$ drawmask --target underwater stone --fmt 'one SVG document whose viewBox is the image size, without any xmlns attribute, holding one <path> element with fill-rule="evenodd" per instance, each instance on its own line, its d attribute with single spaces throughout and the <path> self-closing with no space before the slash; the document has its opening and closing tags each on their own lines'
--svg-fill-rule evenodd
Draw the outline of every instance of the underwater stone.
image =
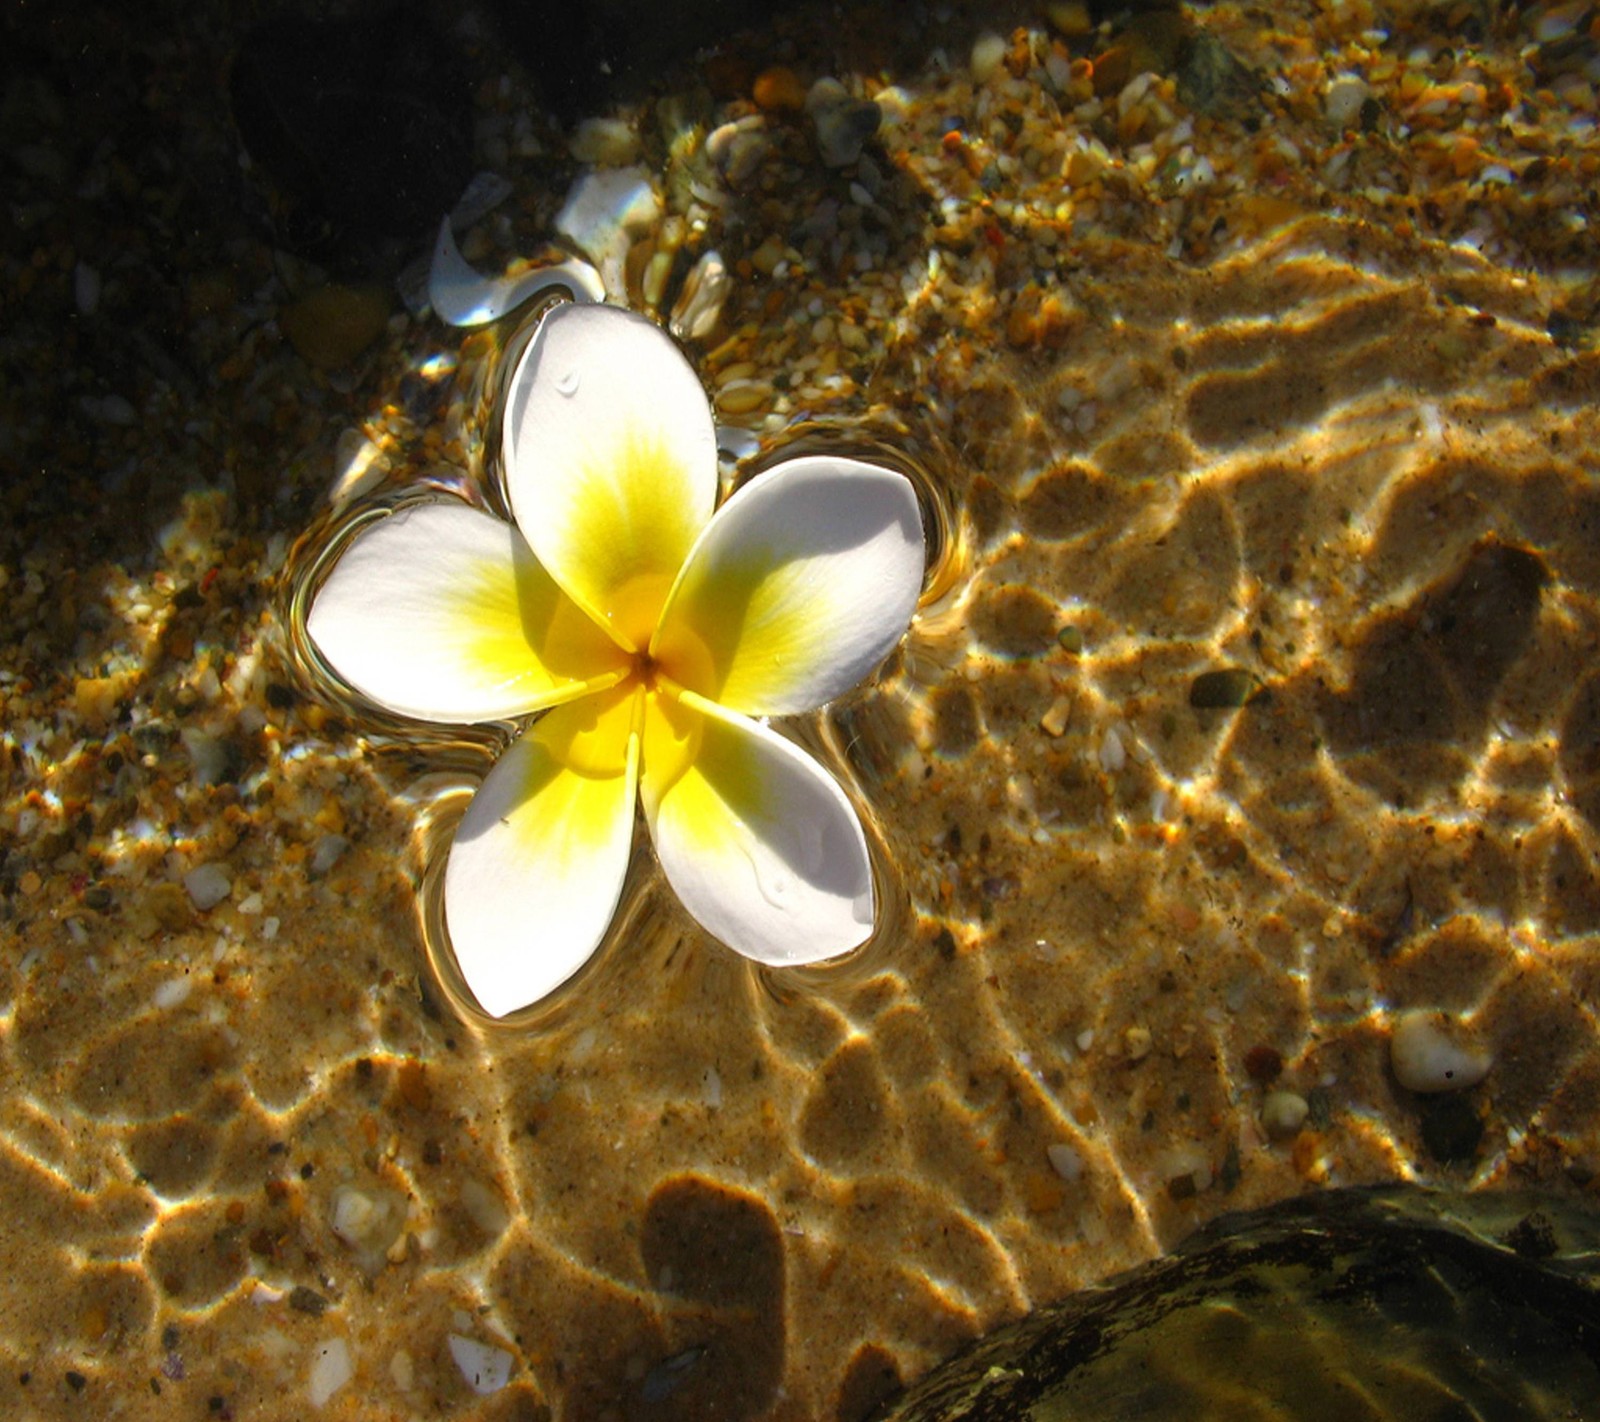
<svg viewBox="0 0 1600 1422">
<path fill-rule="evenodd" d="M 669 327 L 682 340 L 703 340 L 713 332 L 720 318 L 723 306 L 732 288 L 732 279 L 719 253 L 713 250 L 703 254 L 688 275 L 671 312 Z"/>
<path fill-rule="evenodd" d="M 196 909 L 202 912 L 208 911 L 226 899 L 231 891 L 231 878 L 221 865 L 209 863 L 197 866 L 184 876 L 184 887 Z"/>
<path fill-rule="evenodd" d="M 1196 675 L 1190 686 L 1189 703 L 1192 707 L 1204 709 L 1233 708 L 1244 706 L 1251 700 L 1260 685 L 1259 679 L 1252 673 L 1242 668 L 1221 668 Z"/>
<path fill-rule="evenodd" d="M 1154 1418 L 1248 1415 L 1301 1419 L 1326 1416 L 1330 1398 L 1376 1399 L 1365 1413 L 1375 1419 L 1503 1414 L 1542 1420 L 1582 1415 L 1600 1387 L 1592 1340 L 1600 1318 L 1596 1216 L 1577 1201 L 1527 1193 L 1472 1195 L 1401 1188 L 1326 1191 L 1214 1222 L 1162 1259 L 1000 1329 L 930 1374 L 875 1418 L 880 1422 L 1012 1422 L 1025 1418 L 1095 1418 L 1097 1422 L 1148 1422 Z M 1549 1240 L 1530 1258 L 1516 1249 L 1534 1215 Z M 1529 1368 L 1529 1338 L 1538 1338 L 1538 1366 Z"/>
<path fill-rule="evenodd" d="M 308 865 L 308 873 L 311 878 L 319 878 L 327 874 L 350 847 L 350 842 L 346 836 L 330 833 L 319 838 L 309 858 Z"/>
<path fill-rule="evenodd" d="M 512 1355 L 505 1350 L 467 1338 L 452 1332 L 448 1337 L 448 1345 L 452 1357 L 465 1380 L 475 1393 L 486 1396 L 504 1388 L 509 1379 L 513 1360 Z"/>
<path fill-rule="evenodd" d="M 1261 1113 L 1262 1124 L 1268 1135 L 1275 1139 L 1287 1139 L 1297 1135 L 1309 1115 L 1309 1105 L 1303 1097 L 1289 1091 L 1272 1091 L 1266 1096 L 1262 1104 Z"/>
<path fill-rule="evenodd" d="M 972 44 L 969 63 L 974 84 L 984 85 L 1001 66 L 1008 48 L 1007 41 L 994 31 L 984 31 Z"/>
<path fill-rule="evenodd" d="M 1341 130 L 1356 127 L 1363 106 L 1372 96 L 1373 91 L 1365 81 L 1354 75 L 1346 75 L 1335 79 L 1329 84 L 1324 101 L 1325 114 L 1330 125 Z"/>
<path fill-rule="evenodd" d="M 556 229 L 604 271 L 607 259 L 620 260 L 634 237 L 649 229 L 661 216 L 661 202 L 644 169 L 636 166 L 596 170 L 582 176 L 573 186 L 555 221 Z"/>
<path fill-rule="evenodd" d="M 845 167 L 859 159 L 865 142 L 877 132 L 882 120 L 881 110 L 871 100 L 855 100 L 837 80 L 825 77 L 817 80 L 808 93 L 805 105 L 806 112 L 811 121 L 818 151 L 825 165 L 831 168 Z"/>
<path fill-rule="evenodd" d="M 1489 1052 L 1464 1040 L 1462 1027 L 1446 1013 L 1438 1011 L 1413 1011 L 1402 1014 L 1392 1029 L 1390 1043 L 1391 1065 L 1397 1080 L 1406 1089 L 1423 1094 L 1459 1090 L 1475 1085 L 1485 1077 L 1494 1059 Z"/>
<path fill-rule="evenodd" d="M 400 1235 L 406 1212 L 405 1201 L 395 1192 L 376 1187 L 364 1189 L 351 1185 L 341 1185 L 334 1192 L 330 1201 L 329 1222 L 334 1233 L 355 1251 L 361 1263 L 370 1271 L 382 1264 L 384 1255 Z"/>
<path fill-rule="evenodd" d="M 614 167 L 633 163 L 639 156 L 639 137 L 631 125 L 624 120 L 612 117 L 587 118 L 576 125 L 568 144 L 569 153 L 578 161 L 604 167 Z"/>
<path fill-rule="evenodd" d="M 349 1347 L 344 1339 L 335 1337 L 321 1344 L 314 1353 L 310 1371 L 308 1391 L 311 1404 L 319 1409 L 352 1378 L 354 1369 Z"/>
</svg>

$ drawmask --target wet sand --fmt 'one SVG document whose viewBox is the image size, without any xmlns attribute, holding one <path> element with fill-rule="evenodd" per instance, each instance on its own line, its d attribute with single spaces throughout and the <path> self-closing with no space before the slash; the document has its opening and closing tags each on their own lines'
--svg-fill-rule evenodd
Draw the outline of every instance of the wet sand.
<svg viewBox="0 0 1600 1422">
<path fill-rule="evenodd" d="M 713 332 L 688 346 L 723 414 L 773 450 L 796 419 L 907 451 L 950 529 L 912 634 L 876 683 L 790 731 L 847 772 L 880 841 L 887 902 L 881 935 L 845 966 L 761 975 L 696 930 L 642 858 L 618 929 L 598 959 L 537 1021 L 499 1030 L 460 1016 L 428 958 L 429 868 L 495 736 L 446 743 L 345 706 L 294 657 L 286 621 L 338 469 L 365 458 L 395 487 L 479 479 L 500 331 L 470 336 L 386 306 L 366 348 L 335 362 L 305 331 L 366 320 L 357 298 L 316 307 L 304 272 L 235 216 L 194 222 L 195 193 L 237 158 L 207 62 L 229 51 L 231 18 L 177 45 L 130 35 L 129 70 L 91 104 L 105 143 L 74 130 L 49 64 L 39 93 L 10 81 L 25 227 L 8 242 L 0 588 L 0 1407 L 12 1416 L 851 1418 L 982 1331 L 1172 1246 L 1207 1218 L 1328 1185 L 1412 1179 L 1590 1195 L 1600 1162 L 1596 834 L 1600 824 L 1600 498 L 1592 321 L 1593 39 L 1547 10 L 1463 44 L 1450 15 L 1279 13 L 1274 31 L 1225 8 L 1096 31 L 1064 8 L 822 31 L 803 17 L 652 78 L 648 103 L 621 102 L 687 257 L 719 250 L 733 279 Z M 487 79 L 474 91 L 479 167 L 500 167 L 514 194 L 462 240 L 484 271 L 538 250 L 577 171 L 501 55 L 467 40 Z M 1405 1010 L 1440 1009 L 1494 1064 L 1467 1092 L 1409 1093 L 1390 1071 L 1391 1025 Z M 830 74 L 884 113 L 863 158 L 830 169 L 793 93 Z M 761 140 L 734 166 L 672 158 L 662 115 L 692 93 L 689 150 L 740 118 Z M 510 1383 L 474 1393 L 450 1338 L 508 1353 Z M 1358 70 L 1368 91 L 1345 124 L 1329 118 L 1335 83 Z M 343 1356 L 354 1375 L 316 1409 L 311 1390 Z M 1253 79 L 1196 88 L 1224 51 Z M 633 260 L 629 301 L 648 306 L 644 260 Z"/>
</svg>

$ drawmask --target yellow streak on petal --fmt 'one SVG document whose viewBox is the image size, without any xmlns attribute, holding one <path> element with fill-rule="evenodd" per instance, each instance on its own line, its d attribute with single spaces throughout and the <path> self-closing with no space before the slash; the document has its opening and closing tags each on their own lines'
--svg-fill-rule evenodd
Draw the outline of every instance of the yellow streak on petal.
<svg viewBox="0 0 1600 1422">
<path fill-rule="evenodd" d="M 820 653 L 814 646 L 819 605 L 825 607 L 830 592 L 805 561 L 784 563 L 776 553 L 757 546 L 738 559 L 722 562 L 714 579 L 704 578 L 683 589 L 657 636 L 656 660 L 682 686 L 723 704 L 738 705 L 773 697 L 787 686 L 787 669 L 808 670 Z"/>
<path fill-rule="evenodd" d="M 698 708 L 694 703 L 701 699 L 691 692 L 678 697 L 653 693 L 647 698 L 640 778 L 648 782 L 647 793 L 656 804 L 672 793 L 677 823 L 702 853 L 717 857 L 739 848 L 738 826 L 750 829 L 769 821 L 773 813 L 772 791 L 764 774 L 759 745 Z"/>
<path fill-rule="evenodd" d="M 570 600 L 531 555 L 525 552 L 516 559 L 515 579 L 508 579 L 503 568 L 485 565 L 451 591 L 461 629 L 461 657 L 476 673 L 497 686 L 523 688 L 531 699 L 567 688 L 575 690 L 599 678 L 623 675 L 629 660 L 582 609 Z"/>
<path fill-rule="evenodd" d="M 647 693 L 644 704 L 642 747 L 642 763 L 651 780 L 652 794 L 664 796 L 694 764 L 705 736 L 705 716 L 668 693 L 654 689 Z"/>
<path fill-rule="evenodd" d="M 702 516 L 682 494 L 695 483 L 665 440 L 649 431 L 632 428 L 608 442 L 606 464 L 587 469 L 575 480 L 561 537 L 561 556 L 551 558 L 568 592 L 626 649 L 639 652 L 647 647 L 670 588 L 699 530 Z"/>
<path fill-rule="evenodd" d="M 612 778 L 626 771 L 630 747 L 641 714 L 640 703 L 646 692 L 636 677 L 629 677 L 620 683 L 558 709 L 541 722 L 536 731 L 551 757 L 562 769 L 590 779 Z"/>
</svg>

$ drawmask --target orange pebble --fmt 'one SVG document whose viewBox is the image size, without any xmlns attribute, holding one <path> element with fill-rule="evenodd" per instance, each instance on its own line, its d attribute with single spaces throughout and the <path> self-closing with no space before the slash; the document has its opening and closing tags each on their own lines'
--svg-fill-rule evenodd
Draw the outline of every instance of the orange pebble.
<svg viewBox="0 0 1600 1422">
<path fill-rule="evenodd" d="M 752 90 L 752 99 L 763 110 L 800 111 L 804 106 L 806 91 L 804 84 L 792 70 L 780 66 L 766 69 L 756 77 Z"/>
</svg>

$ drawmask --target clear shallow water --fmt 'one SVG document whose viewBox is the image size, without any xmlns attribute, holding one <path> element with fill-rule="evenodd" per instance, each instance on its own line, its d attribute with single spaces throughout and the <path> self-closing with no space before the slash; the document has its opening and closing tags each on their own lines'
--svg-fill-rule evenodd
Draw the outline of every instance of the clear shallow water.
<svg viewBox="0 0 1600 1422">
<path fill-rule="evenodd" d="M 455 1017 L 428 953 L 429 851 L 501 733 L 435 743 L 302 692 L 281 617 L 289 550 L 320 516 L 338 452 L 370 438 L 402 487 L 466 487 L 480 474 L 495 341 L 409 323 L 355 370 L 323 376 L 251 332 L 286 300 L 270 262 L 240 237 L 232 306 L 185 329 L 206 370 L 244 348 L 255 365 L 182 401 L 141 375 L 138 427 L 98 423 L 82 448 L 58 441 L 66 483 L 23 479 L 6 581 L 4 1136 L 6 1405 L 64 1414 L 88 1392 L 155 1413 L 179 1397 L 219 1396 L 239 1415 L 297 1415 L 321 1350 L 342 1339 L 357 1371 L 327 1412 L 552 1408 L 562 1416 L 832 1416 L 982 1330 L 1175 1243 L 1206 1217 L 1322 1184 L 1411 1178 L 1579 1189 L 1595 1161 L 1595 538 L 1593 356 L 1548 335 L 1574 284 L 1355 217 L 1302 215 L 1181 262 L 1133 230 L 1161 205 L 1061 225 L 1047 270 L 1035 242 L 1052 170 L 1024 167 L 1007 190 L 926 216 L 972 175 L 945 159 L 936 116 L 960 111 L 976 143 L 1014 109 L 1029 137 L 1043 100 L 979 99 L 965 77 L 912 69 L 913 117 L 887 133 L 881 205 L 896 221 L 817 248 L 804 279 L 739 274 L 720 345 L 697 352 L 709 384 L 789 377 L 770 431 L 806 415 L 907 448 L 951 514 L 951 552 L 906 647 L 878 684 L 794 733 L 851 769 L 880 839 L 894 917 L 878 943 L 845 968 L 764 979 L 695 932 L 642 860 L 616 941 L 536 1031 L 486 1033 Z M 1482 1088 L 1433 1101 L 1401 1091 L 1387 1068 L 1394 1011 L 1447 1008 L 1496 1056 Z M 779 133 L 797 211 L 841 198 L 796 119 Z M 480 1403 L 448 1350 L 452 1332 L 513 1354 L 512 1385 Z M 1190 704 L 1197 675 L 1244 668 L 1268 693 L 1232 710 Z M 1260 1124 L 1274 1053 L 1309 1121 L 1280 1141 Z M 395 1225 L 354 1248 L 331 1228 L 346 1188 Z M 1062 302 L 1061 326 L 1008 323 L 1030 285 Z M 223 867 L 229 895 L 201 912 L 183 880 L 199 864 Z M 765 229 L 733 227 L 718 240 L 747 255 Z M 104 400 L 108 376 L 68 389 Z"/>
</svg>

